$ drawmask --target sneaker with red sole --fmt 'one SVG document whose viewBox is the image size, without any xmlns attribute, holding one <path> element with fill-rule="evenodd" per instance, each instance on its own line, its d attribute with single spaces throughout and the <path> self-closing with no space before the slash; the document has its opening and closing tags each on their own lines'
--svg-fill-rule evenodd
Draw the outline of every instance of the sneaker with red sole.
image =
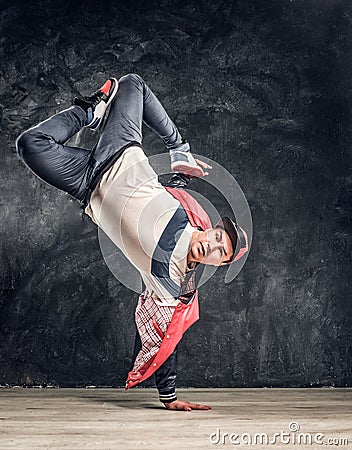
<svg viewBox="0 0 352 450">
<path fill-rule="evenodd" d="M 115 78 L 111 78 L 107 80 L 101 88 L 90 96 L 84 97 L 75 97 L 72 104 L 81 107 L 87 114 L 87 121 L 85 127 L 88 127 L 96 131 L 101 125 L 103 121 L 104 116 L 108 107 L 115 96 L 118 90 L 119 84 Z"/>
</svg>

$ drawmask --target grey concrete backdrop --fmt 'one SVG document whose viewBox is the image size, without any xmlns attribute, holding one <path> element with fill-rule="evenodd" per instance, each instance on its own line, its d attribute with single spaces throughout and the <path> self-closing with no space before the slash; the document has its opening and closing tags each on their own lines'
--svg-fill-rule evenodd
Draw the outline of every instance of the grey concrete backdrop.
<svg viewBox="0 0 352 450">
<path fill-rule="evenodd" d="M 143 76 L 160 98 L 195 152 L 206 155 L 226 167 L 241 185 L 251 208 L 254 226 L 253 246 L 245 267 L 236 280 L 226 286 L 223 281 L 225 271 L 219 270 L 201 290 L 201 319 L 184 337 L 179 351 L 179 386 L 289 386 L 352 385 L 351 337 L 352 333 L 351 262 L 352 241 L 351 112 L 351 37 L 352 11 L 349 1 L 307 0 L 191 0 L 69 1 L 47 0 L 26 2 L 0 1 L 1 188 L 0 331 L 0 384 L 53 384 L 62 386 L 123 385 L 131 360 L 134 337 L 133 311 L 138 297 L 114 279 L 102 259 L 97 238 L 97 229 L 69 197 L 34 177 L 16 156 L 14 141 L 20 132 L 69 105 L 74 94 L 88 94 L 108 77 L 136 72 Z M 193 182 L 192 187 L 207 195 L 224 213 L 226 209 L 220 195 L 201 181 Z M 145 150 L 153 155 L 162 151 L 162 143 L 146 129 Z M 87 133 L 81 139 L 88 143 Z"/>
</svg>

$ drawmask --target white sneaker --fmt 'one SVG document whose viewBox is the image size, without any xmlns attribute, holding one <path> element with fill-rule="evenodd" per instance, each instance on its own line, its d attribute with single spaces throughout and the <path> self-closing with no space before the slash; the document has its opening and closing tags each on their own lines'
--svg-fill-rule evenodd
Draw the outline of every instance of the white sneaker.
<svg viewBox="0 0 352 450">
<path fill-rule="evenodd" d="M 195 177 L 203 177 L 204 173 L 201 167 L 198 165 L 190 151 L 190 146 L 187 142 L 174 149 L 169 150 L 171 162 L 171 167 L 174 172 L 182 173 L 188 176 Z"/>
<path fill-rule="evenodd" d="M 118 91 L 119 83 L 115 78 L 110 78 L 112 79 L 107 80 L 104 84 L 100 89 L 90 96 L 86 97 L 75 97 L 73 101 L 73 105 L 80 106 L 87 114 L 87 122 L 85 126 L 90 128 L 96 130 L 101 126 L 105 112 Z"/>
</svg>

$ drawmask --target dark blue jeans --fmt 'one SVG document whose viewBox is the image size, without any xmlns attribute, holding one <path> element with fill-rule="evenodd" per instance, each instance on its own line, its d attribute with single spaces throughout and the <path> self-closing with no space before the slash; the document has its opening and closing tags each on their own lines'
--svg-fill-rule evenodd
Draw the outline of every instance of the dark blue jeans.
<svg viewBox="0 0 352 450">
<path fill-rule="evenodd" d="M 64 144 L 85 125 L 87 117 L 85 112 L 79 106 L 73 106 L 55 115 L 33 127 L 21 134 L 16 143 L 19 156 L 36 175 L 48 183 L 68 193 L 85 205 L 89 202 L 90 193 L 103 173 L 122 153 L 124 149 L 131 145 L 142 145 L 142 126 L 143 122 L 155 132 L 163 141 L 167 149 L 177 147 L 182 141 L 181 135 L 161 104 L 153 93 L 140 76 L 135 74 L 129 74 L 119 79 L 119 89 L 110 107 L 110 111 L 97 144 L 93 151 L 82 148 L 68 146 Z"/>
</svg>

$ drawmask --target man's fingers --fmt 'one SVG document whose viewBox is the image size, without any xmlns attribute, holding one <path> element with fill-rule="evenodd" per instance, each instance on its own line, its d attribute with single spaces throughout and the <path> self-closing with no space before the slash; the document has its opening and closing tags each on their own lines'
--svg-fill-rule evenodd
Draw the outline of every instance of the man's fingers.
<svg viewBox="0 0 352 450">
<path fill-rule="evenodd" d="M 199 166 L 203 167 L 201 168 L 206 168 L 210 169 L 213 167 L 208 164 L 207 163 L 195 158 L 195 160 Z"/>
<path fill-rule="evenodd" d="M 191 403 L 189 403 L 189 407 L 192 409 L 197 410 L 210 410 L 211 408 L 210 406 L 206 405 Z"/>
<path fill-rule="evenodd" d="M 188 411 L 195 410 L 210 410 L 211 408 L 210 406 L 206 405 L 198 404 L 180 400 L 176 400 L 168 404 L 166 402 L 165 407 L 170 410 Z"/>
</svg>

